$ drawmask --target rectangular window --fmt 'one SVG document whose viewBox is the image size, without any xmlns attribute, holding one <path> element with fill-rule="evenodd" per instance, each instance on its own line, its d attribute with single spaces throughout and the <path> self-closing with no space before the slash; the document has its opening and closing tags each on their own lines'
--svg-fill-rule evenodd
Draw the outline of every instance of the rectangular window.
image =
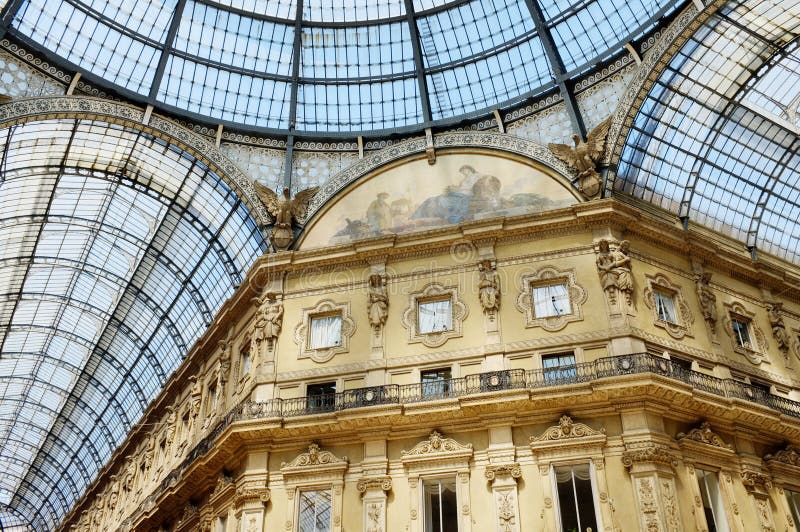
<svg viewBox="0 0 800 532">
<path fill-rule="evenodd" d="M 574 354 L 570 353 L 562 353 L 542 356 L 542 362 L 544 381 L 554 383 L 561 381 L 574 382 L 577 377 L 577 372 Z"/>
<path fill-rule="evenodd" d="M 418 333 L 424 334 L 441 331 L 453 330 L 453 324 L 451 303 L 451 299 L 443 299 L 418 303 Z"/>
<path fill-rule="evenodd" d="M 793 517 L 794 523 L 800 523 L 800 492 L 797 492 L 789 490 L 785 490 L 785 492 L 790 510 L 791 514 Z"/>
<path fill-rule="evenodd" d="M 455 477 L 444 479 L 423 480 L 423 493 L 425 509 L 425 532 L 458 532 L 458 509 Z"/>
<path fill-rule="evenodd" d="M 209 385 L 208 390 L 206 409 L 206 416 L 210 416 L 216 408 L 217 402 L 217 390 L 216 383 Z"/>
<path fill-rule="evenodd" d="M 721 494 L 716 473 L 698 469 L 696 469 L 696 474 L 698 481 L 704 511 L 709 532 L 729 532 Z"/>
<path fill-rule="evenodd" d="M 300 492 L 299 504 L 298 532 L 329 532 L 331 525 L 331 490 L 305 490 Z"/>
<path fill-rule="evenodd" d="M 450 380 L 452 376 L 450 368 L 438 368 L 440 369 L 427 370 L 420 372 L 422 395 L 425 397 L 441 397 L 446 396 L 450 389 Z"/>
<path fill-rule="evenodd" d="M 342 319 L 341 315 L 312 317 L 310 325 L 310 340 L 309 345 L 311 349 L 322 349 L 341 345 L 342 323 Z"/>
<path fill-rule="evenodd" d="M 311 384 L 307 386 L 307 402 L 309 410 L 314 411 L 332 411 L 335 404 L 336 382 L 327 382 L 325 383 Z"/>
<path fill-rule="evenodd" d="M 674 297 L 667 293 L 655 289 L 653 293 L 654 297 L 655 305 L 658 320 L 667 322 L 677 324 L 677 316 L 675 306 Z"/>
<path fill-rule="evenodd" d="M 534 305 L 534 318 L 540 318 L 554 316 L 572 314 L 567 282 L 559 283 L 533 287 L 532 294 Z"/>
<path fill-rule="evenodd" d="M 592 485 L 590 465 L 583 464 L 554 467 L 556 490 L 561 528 L 562 532 L 582 531 L 591 530 L 595 531 L 599 530 L 595 511 L 595 503 Z"/>
<path fill-rule="evenodd" d="M 250 368 L 250 363 L 251 359 L 250 352 L 250 341 L 246 339 L 240 347 L 240 378 L 248 375 Z"/>
<path fill-rule="evenodd" d="M 738 346 L 750 349 L 752 344 L 751 343 L 749 332 L 749 322 L 743 318 L 732 317 L 732 327 L 735 340 Z"/>
</svg>

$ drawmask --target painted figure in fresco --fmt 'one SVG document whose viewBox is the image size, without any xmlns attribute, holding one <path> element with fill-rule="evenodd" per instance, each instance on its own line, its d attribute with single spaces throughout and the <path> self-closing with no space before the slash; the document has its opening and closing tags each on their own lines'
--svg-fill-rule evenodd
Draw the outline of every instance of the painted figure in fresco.
<svg viewBox="0 0 800 532">
<path fill-rule="evenodd" d="M 385 285 L 384 277 L 376 273 L 370 274 L 369 283 L 368 310 L 369 321 L 371 325 L 376 332 L 384 325 L 388 316 L 388 297 Z"/>
<path fill-rule="evenodd" d="M 443 194 L 426 199 L 411 217 L 413 219 L 442 219 L 451 224 L 455 224 L 465 220 L 468 216 L 473 187 L 483 175 L 467 164 L 459 169 L 462 177 L 458 185 L 447 186 Z"/>
<path fill-rule="evenodd" d="M 391 208 L 387 201 L 389 194 L 385 192 L 379 192 L 375 200 L 369 205 L 367 211 L 367 222 L 373 232 L 377 234 L 381 234 L 386 231 L 390 230 L 393 225 Z"/>
<path fill-rule="evenodd" d="M 479 265 L 480 278 L 478 287 L 479 289 L 479 300 L 485 312 L 494 312 L 499 309 L 500 299 L 500 295 L 498 275 L 496 270 L 489 259 L 483 259 Z"/>
</svg>

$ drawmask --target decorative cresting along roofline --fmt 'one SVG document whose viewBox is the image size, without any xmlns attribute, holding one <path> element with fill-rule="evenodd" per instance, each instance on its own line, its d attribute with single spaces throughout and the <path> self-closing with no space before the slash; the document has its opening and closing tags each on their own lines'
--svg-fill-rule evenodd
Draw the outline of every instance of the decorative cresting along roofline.
<svg viewBox="0 0 800 532">
<path fill-rule="evenodd" d="M 0 106 L 0 128 L 36 121 L 59 119 L 79 119 L 96 120 L 116 124 L 147 133 L 176 145 L 194 157 L 206 164 L 230 185 L 249 210 L 260 226 L 271 224 L 271 218 L 257 196 L 253 183 L 246 173 L 215 146 L 199 135 L 172 121 L 153 113 L 148 118 L 145 111 L 132 105 L 98 98 L 82 96 L 45 96 L 40 97 L 17 99 Z"/>
<path fill-rule="evenodd" d="M 618 161 L 633 121 L 648 92 L 667 66 L 671 58 L 710 16 L 725 4 L 727 0 L 715 0 L 707 5 L 702 11 L 698 11 L 694 2 L 690 2 L 662 34 L 654 46 L 648 50 L 619 102 L 613 115 L 606 144 L 605 160 L 601 164 L 605 165 L 614 164 Z M 604 187 L 606 194 L 610 193 L 616 174 L 613 165 L 605 177 Z"/>
<path fill-rule="evenodd" d="M 484 132 L 455 132 L 434 135 L 434 149 L 469 148 L 486 148 L 521 155 L 546 166 L 570 181 L 577 190 L 575 173 L 562 161 L 554 156 L 546 146 L 530 140 L 507 134 Z M 426 141 L 423 136 L 398 143 L 372 154 L 342 170 L 325 183 L 310 202 L 304 222 L 309 220 L 331 199 L 347 186 L 376 170 L 392 162 L 415 155 L 425 156 L 426 150 Z"/>
</svg>

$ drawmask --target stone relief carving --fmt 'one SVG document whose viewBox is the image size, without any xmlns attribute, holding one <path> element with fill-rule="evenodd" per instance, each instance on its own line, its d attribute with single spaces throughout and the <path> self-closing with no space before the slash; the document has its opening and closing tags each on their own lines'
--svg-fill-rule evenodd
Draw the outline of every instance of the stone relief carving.
<svg viewBox="0 0 800 532">
<path fill-rule="evenodd" d="M 240 507 L 249 502 L 255 502 L 257 501 L 265 505 L 267 504 L 271 497 L 271 490 L 266 487 L 245 486 L 241 486 L 236 489 L 234 501 L 235 507 Z"/>
<path fill-rule="evenodd" d="M 280 197 L 270 188 L 256 181 L 253 183 L 257 196 L 267 210 L 274 218 L 275 222 L 270 234 L 272 244 L 276 251 L 286 251 L 295 237 L 293 223 L 297 223 L 304 219 L 311 200 L 320 187 L 309 188 L 296 193 L 294 198 L 290 198 L 290 192 L 289 188 L 284 188 Z"/>
<path fill-rule="evenodd" d="M 741 472 L 742 483 L 749 492 L 762 493 L 767 493 L 772 487 L 772 480 L 770 476 L 758 471 L 750 469 L 746 469 Z"/>
<path fill-rule="evenodd" d="M 479 290 L 479 300 L 483 309 L 484 313 L 486 313 L 490 320 L 494 321 L 496 313 L 499 309 L 500 303 L 500 291 L 499 278 L 497 273 L 496 266 L 490 259 L 482 259 L 478 266 L 479 274 L 478 292 Z"/>
<path fill-rule="evenodd" d="M 668 532 L 677 532 L 681 530 L 678 507 L 676 496 L 672 481 L 665 479 L 661 481 L 661 496 L 662 498 L 666 521 L 666 528 Z"/>
<path fill-rule="evenodd" d="M 788 444 L 784 449 L 780 450 L 773 454 L 768 454 L 764 456 L 764 462 L 776 462 L 800 468 L 800 447 L 793 444 Z"/>
<path fill-rule="evenodd" d="M 496 478 L 505 477 L 513 479 L 517 479 L 522 476 L 520 464 L 516 463 L 510 463 L 512 464 L 492 465 L 486 466 L 485 473 L 486 481 L 493 482 Z"/>
<path fill-rule="evenodd" d="M 472 451 L 472 444 L 462 444 L 451 438 L 445 438 L 439 432 L 434 430 L 430 435 L 427 441 L 420 442 L 410 450 L 401 450 L 401 456 L 416 456 L 443 453 L 465 451 Z"/>
<path fill-rule="evenodd" d="M 278 294 L 272 292 L 268 292 L 261 298 L 253 298 L 251 302 L 258 305 L 255 318 L 252 324 L 250 337 L 251 343 L 251 353 L 260 357 L 262 345 L 266 342 L 266 349 L 269 350 L 273 349 L 282 329 L 283 315 L 284 311 L 282 302 L 278 298 Z"/>
<path fill-rule="evenodd" d="M 716 296 L 710 286 L 710 281 L 712 276 L 711 272 L 703 272 L 697 279 L 697 292 L 704 319 L 708 326 L 714 336 L 716 335 L 716 326 L 718 319 L 718 315 L 716 301 Z"/>
<path fill-rule="evenodd" d="M 637 481 L 638 487 L 638 494 L 640 505 L 642 529 L 651 532 L 657 532 L 663 529 L 659 518 L 658 511 L 658 507 L 651 478 L 642 478 Z"/>
<path fill-rule="evenodd" d="M 791 341 L 789 335 L 786 330 L 782 314 L 782 303 L 778 302 L 771 302 L 767 304 L 767 311 L 773 335 L 777 343 L 779 348 L 784 355 L 784 357 L 788 357 L 789 350 L 791 346 Z"/>
<path fill-rule="evenodd" d="M 295 459 L 288 463 L 284 462 L 281 465 L 281 469 L 290 468 L 301 468 L 313 466 L 324 465 L 347 464 L 347 457 L 337 457 L 329 451 L 321 450 L 318 444 L 312 442 L 308 448 L 307 452 L 299 454 Z"/>
<path fill-rule="evenodd" d="M 369 322 L 377 336 L 385 325 L 388 315 L 388 296 L 386 288 L 386 277 L 377 273 L 372 273 L 369 278 L 368 309 Z"/>
<path fill-rule="evenodd" d="M 530 437 L 531 443 L 579 438 L 589 436 L 605 435 L 606 431 L 604 427 L 599 430 L 595 430 L 582 423 L 574 423 L 570 416 L 566 415 L 562 415 L 558 425 L 548 428 L 540 437 Z"/>
<path fill-rule="evenodd" d="M 383 527 L 384 517 L 383 519 L 384 509 L 382 504 L 372 503 L 367 506 L 366 514 L 368 522 L 367 521 L 366 532 L 383 532 Z"/>
<path fill-rule="evenodd" d="M 603 239 L 598 242 L 598 248 L 596 262 L 602 286 L 607 296 L 610 305 L 614 307 L 618 304 L 623 305 L 629 310 L 634 310 L 633 299 L 634 284 L 631 269 L 631 260 L 629 254 L 629 242 L 625 239 L 612 247 L 610 240 Z"/>
<path fill-rule="evenodd" d="M 645 275 L 645 287 L 643 293 L 645 303 L 654 313 L 654 324 L 658 327 L 665 329 L 669 335 L 676 339 L 681 339 L 685 336 L 692 336 L 691 326 L 694 322 L 694 317 L 684 297 L 680 286 L 672 284 L 664 274 L 658 274 L 654 276 Z M 672 298 L 676 312 L 675 321 L 668 321 L 659 318 L 654 291 L 659 291 Z"/>
<path fill-rule="evenodd" d="M 515 495 L 513 490 L 497 491 L 497 498 L 496 502 L 497 506 L 498 528 L 499 532 L 513 532 L 517 531 L 515 506 L 514 501 Z"/>
<path fill-rule="evenodd" d="M 189 380 L 191 387 L 190 399 L 191 417 L 193 418 L 197 418 L 201 409 L 202 381 L 196 376 L 192 376 Z"/>
<path fill-rule="evenodd" d="M 676 437 L 677 441 L 686 440 L 690 440 L 728 450 L 733 450 L 733 446 L 724 442 L 721 437 L 712 430 L 710 424 L 704 421 L 700 426 L 692 429 L 687 433 L 679 432 Z"/>
<path fill-rule="evenodd" d="M 390 491 L 392 488 L 392 479 L 388 476 L 384 476 L 380 477 L 368 477 L 359 479 L 356 486 L 358 492 L 364 494 L 369 489 L 374 488 L 378 488 L 384 491 Z"/>
<path fill-rule="evenodd" d="M 570 168 L 578 172 L 578 190 L 590 199 L 597 197 L 602 189 L 602 178 L 597 169 L 598 164 L 602 161 L 605 150 L 606 141 L 611 123 L 610 116 L 588 133 L 585 143 L 576 133 L 572 137 L 574 148 L 564 144 L 552 143 L 547 145 L 556 157 L 567 163 Z"/>
<path fill-rule="evenodd" d="M 626 445 L 626 449 L 623 453 L 621 459 L 623 466 L 630 470 L 636 463 L 661 464 L 666 465 L 674 469 L 678 467 L 678 460 L 669 450 L 666 446 L 650 442 L 642 442 L 642 443 Z"/>
</svg>

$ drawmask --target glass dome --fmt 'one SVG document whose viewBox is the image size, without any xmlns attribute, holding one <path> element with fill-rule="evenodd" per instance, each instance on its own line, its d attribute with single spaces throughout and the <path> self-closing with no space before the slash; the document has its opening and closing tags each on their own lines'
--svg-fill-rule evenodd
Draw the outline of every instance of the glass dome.
<svg viewBox="0 0 800 532">
<path fill-rule="evenodd" d="M 107 1 L 91 0 L 24 0 L 10 3 L 8 34 L 66 67 L 130 99 L 189 117 L 193 120 L 262 133 L 332 137 L 377 136 L 455 123 L 467 118 L 481 116 L 551 90 L 569 91 L 570 82 L 597 64 L 621 52 L 625 44 L 640 37 L 681 4 L 671 0 L 584 0 L 576 3 L 559 0 L 370 0 L 247 1 L 177 0 Z"/>
</svg>

